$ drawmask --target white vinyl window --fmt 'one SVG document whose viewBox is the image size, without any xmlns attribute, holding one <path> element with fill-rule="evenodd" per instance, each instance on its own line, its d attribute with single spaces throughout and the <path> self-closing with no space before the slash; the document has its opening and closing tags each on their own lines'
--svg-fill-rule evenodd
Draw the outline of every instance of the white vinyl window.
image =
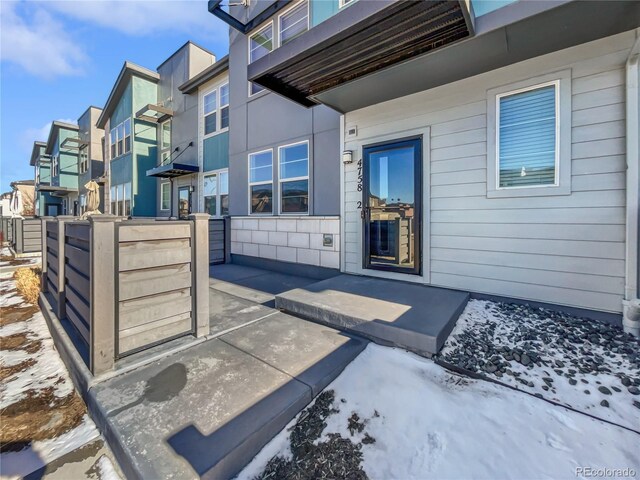
<svg viewBox="0 0 640 480">
<path fill-rule="evenodd" d="M 131 186 L 131 182 L 129 182 L 124 184 L 123 197 L 123 203 L 122 207 L 124 216 L 131 216 L 131 203 L 132 197 Z"/>
<path fill-rule="evenodd" d="M 203 192 L 204 200 L 204 208 L 205 212 L 213 216 L 223 216 L 228 215 L 229 210 L 228 205 L 228 170 L 221 170 L 214 173 L 204 176 Z"/>
<path fill-rule="evenodd" d="M 79 154 L 80 162 L 80 173 L 85 173 L 87 172 L 89 168 L 88 152 L 88 148 L 85 144 L 85 146 L 81 147 Z"/>
<path fill-rule="evenodd" d="M 514 92 L 497 95 L 496 157 L 497 165 L 497 188 L 518 188 L 557 185 L 558 175 L 558 93 L 559 81 L 531 87 Z"/>
<path fill-rule="evenodd" d="M 130 152 L 131 150 L 131 119 L 128 118 L 110 130 L 110 145 L 111 159 L 113 159 Z"/>
<path fill-rule="evenodd" d="M 251 214 L 273 214 L 273 150 L 269 150 L 253 153 L 249 155 L 249 201 Z"/>
<path fill-rule="evenodd" d="M 306 141 L 290 145 L 283 146 L 278 148 L 279 169 L 280 212 L 286 214 L 306 214 L 309 210 L 309 143 Z"/>
<path fill-rule="evenodd" d="M 279 45 L 282 46 L 305 32 L 309 29 L 309 16 L 308 12 L 309 6 L 308 1 L 304 0 L 299 3 L 284 13 L 279 18 Z"/>
<path fill-rule="evenodd" d="M 355 3 L 356 0 L 339 0 L 339 8 L 342 8 L 350 4 Z"/>
<path fill-rule="evenodd" d="M 249 63 L 251 63 L 266 55 L 272 51 L 274 47 L 273 28 L 273 23 L 270 23 L 250 37 L 249 46 Z"/>
<path fill-rule="evenodd" d="M 562 71 L 490 90 L 487 94 L 488 104 L 487 121 L 488 127 L 487 150 L 487 197 L 497 197 L 561 195 L 571 194 L 571 71 Z"/>
<path fill-rule="evenodd" d="M 171 197 L 171 190 L 169 182 L 163 182 L 160 186 L 160 209 L 166 211 L 170 209 L 171 200 L 170 195 Z"/>
<path fill-rule="evenodd" d="M 168 161 L 171 155 L 171 120 L 168 120 L 159 125 L 159 147 L 160 145 L 159 151 L 160 161 L 161 165 L 165 165 Z"/>
<path fill-rule="evenodd" d="M 205 137 L 228 130 L 229 124 L 229 87 L 227 82 L 203 95 L 203 100 L 202 119 Z"/>
</svg>

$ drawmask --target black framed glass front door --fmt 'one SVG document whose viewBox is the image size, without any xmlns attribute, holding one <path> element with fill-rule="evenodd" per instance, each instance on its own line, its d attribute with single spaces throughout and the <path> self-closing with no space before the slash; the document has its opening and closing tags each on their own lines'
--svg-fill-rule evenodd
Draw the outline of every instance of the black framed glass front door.
<svg viewBox="0 0 640 480">
<path fill-rule="evenodd" d="M 178 192 L 178 215 L 179 219 L 187 219 L 191 211 L 191 188 L 187 186 L 185 187 L 179 187 Z"/>
<path fill-rule="evenodd" d="M 422 159 L 422 138 L 412 138 L 365 147 L 363 153 L 363 194 L 363 222 L 364 268 L 399 272 L 419 275 L 421 271 L 421 221 L 422 187 L 421 175 Z"/>
</svg>

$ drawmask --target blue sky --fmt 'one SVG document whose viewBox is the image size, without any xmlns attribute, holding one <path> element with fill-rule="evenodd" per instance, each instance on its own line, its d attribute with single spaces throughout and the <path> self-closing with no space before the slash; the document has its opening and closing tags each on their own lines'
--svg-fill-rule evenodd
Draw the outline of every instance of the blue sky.
<svg viewBox="0 0 640 480">
<path fill-rule="evenodd" d="M 220 58 L 228 52 L 228 26 L 207 12 L 207 0 L 168 1 L 138 0 L 11 1 L 0 0 L 0 176 L 2 192 L 10 190 L 10 181 L 34 178 L 29 162 L 33 140 L 46 141 L 50 122 L 54 120 L 76 121 L 89 105 L 103 106 L 124 61 L 128 60 L 153 70 L 186 41 L 191 40 L 213 52 Z"/>
</svg>

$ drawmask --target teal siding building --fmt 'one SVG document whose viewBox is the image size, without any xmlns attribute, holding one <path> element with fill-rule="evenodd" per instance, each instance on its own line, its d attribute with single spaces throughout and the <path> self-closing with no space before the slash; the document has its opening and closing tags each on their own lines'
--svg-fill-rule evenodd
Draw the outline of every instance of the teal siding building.
<svg viewBox="0 0 640 480">
<path fill-rule="evenodd" d="M 157 215 L 156 197 L 157 193 L 157 183 L 155 179 L 146 176 L 146 171 L 157 165 L 157 129 L 155 123 L 136 117 L 136 112 L 143 110 L 146 106 L 157 102 L 157 86 L 159 77 L 157 73 L 126 61 L 97 122 L 97 127 L 105 131 L 105 148 L 108 176 L 108 184 L 105 188 L 105 212 L 122 216 L 132 216 L 153 217 Z"/>
</svg>

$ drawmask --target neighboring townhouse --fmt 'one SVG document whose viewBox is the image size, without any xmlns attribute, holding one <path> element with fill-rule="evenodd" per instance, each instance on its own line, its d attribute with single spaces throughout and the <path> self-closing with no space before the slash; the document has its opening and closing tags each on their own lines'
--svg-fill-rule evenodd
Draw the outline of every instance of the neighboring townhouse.
<svg viewBox="0 0 640 480">
<path fill-rule="evenodd" d="M 229 212 L 232 217 L 231 250 L 234 262 L 276 266 L 275 262 L 281 262 L 290 269 L 297 264 L 309 274 L 324 274 L 323 269 L 338 270 L 340 255 L 339 224 L 340 202 L 340 185 L 339 114 L 324 106 L 306 108 L 250 82 L 247 76 L 248 66 L 266 56 L 281 44 L 287 43 L 318 21 L 316 12 L 309 11 L 308 5 L 290 4 L 275 15 L 263 12 L 268 2 L 250 2 L 250 8 L 234 7 L 252 27 L 243 32 L 231 30 L 229 56 Z"/>
<path fill-rule="evenodd" d="M 40 182 L 38 186 L 38 192 L 49 193 L 49 198 L 44 200 L 44 210 L 39 210 L 47 214 L 54 214 L 77 215 L 79 210 L 78 203 L 78 153 L 77 142 L 79 129 L 77 125 L 53 120 L 45 149 L 43 154 L 50 159 L 50 184 L 46 185 Z M 38 156 L 42 159 L 42 155 Z"/>
<path fill-rule="evenodd" d="M 200 171 L 197 190 L 199 192 L 197 210 L 218 217 L 229 215 L 229 90 L 228 57 L 224 57 L 208 67 L 178 88 L 187 97 L 196 101 L 197 109 L 197 140 L 196 138 L 198 156 L 197 161 Z"/>
<path fill-rule="evenodd" d="M 100 186 L 99 195 L 100 204 L 99 211 L 105 211 L 105 198 L 104 193 L 105 189 L 104 166 L 103 156 L 104 148 L 104 131 L 96 126 L 99 117 L 102 112 L 100 108 L 91 105 L 82 115 L 78 120 L 79 132 L 78 138 L 75 144 L 78 154 L 78 181 L 79 203 L 78 214 L 81 215 L 85 213 L 87 209 L 87 190 L 84 186 L 91 180 L 96 181 Z"/>
<path fill-rule="evenodd" d="M 202 211 L 202 206 L 200 201 L 202 189 L 202 163 L 199 157 L 200 148 L 198 95 L 184 95 L 180 89 L 182 85 L 200 74 L 204 70 L 217 65 L 214 54 L 189 41 L 182 46 L 158 67 L 159 80 L 157 88 L 157 98 L 152 105 L 146 105 L 136 112 L 136 117 L 154 123 L 157 127 L 157 157 L 153 166 L 143 173 L 149 177 L 157 180 L 157 194 L 153 201 L 157 216 L 186 218 L 190 213 Z"/>
<path fill-rule="evenodd" d="M 51 191 L 46 188 L 51 186 L 51 157 L 45 153 L 47 142 L 35 141 L 32 150 L 30 161 L 30 165 L 34 167 L 35 191 L 35 201 L 34 211 L 36 216 L 56 216 L 62 213 L 62 201 L 60 197 L 54 197 Z"/>
<path fill-rule="evenodd" d="M 640 3 L 631 1 L 487 2 L 320 1 L 300 2 L 252 2 L 249 8 L 234 6 L 227 15 L 217 2 L 210 3 L 210 10 L 239 30 L 231 33 L 232 128 L 231 133 L 231 214 L 243 214 L 235 206 L 234 166 L 245 140 L 234 136 L 233 121 L 248 122 L 252 112 L 251 101 L 235 114 L 233 57 L 261 53 L 248 64 L 248 79 L 308 108 L 323 104 L 343 113 L 338 149 L 328 141 L 321 146 L 344 164 L 336 168 L 341 200 L 341 271 L 459 289 L 492 296 L 523 299 L 591 310 L 589 315 L 618 320 L 625 304 L 638 298 L 638 72 Z M 279 114 L 265 121 L 269 128 L 245 135 L 258 152 L 270 131 L 293 127 Z M 327 14 L 321 23 L 313 20 L 318 8 Z"/>
<path fill-rule="evenodd" d="M 157 104 L 157 86 L 159 79 L 158 73 L 129 62 L 125 62 L 96 123 L 97 128 L 105 131 L 105 169 L 107 180 L 104 187 L 105 213 L 123 216 L 155 217 L 156 213 L 157 180 L 146 175 L 147 170 L 154 168 L 158 164 L 156 124 L 153 119 L 136 118 L 136 113 L 150 105 Z"/>
</svg>

